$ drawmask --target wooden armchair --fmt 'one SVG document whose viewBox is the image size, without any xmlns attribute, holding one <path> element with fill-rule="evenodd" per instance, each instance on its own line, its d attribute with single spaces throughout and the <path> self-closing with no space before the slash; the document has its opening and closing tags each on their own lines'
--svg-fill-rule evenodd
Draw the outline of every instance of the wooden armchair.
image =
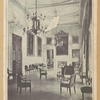
<svg viewBox="0 0 100 100">
<path fill-rule="evenodd" d="M 35 71 L 38 71 L 38 64 L 34 64 Z"/>
<path fill-rule="evenodd" d="M 33 64 L 28 66 L 30 67 L 29 68 L 30 72 L 34 70 Z"/>
<path fill-rule="evenodd" d="M 87 78 L 86 81 L 86 86 L 81 87 L 82 99 L 83 100 L 84 100 L 84 94 L 88 93 L 92 93 L 92 78 Z"/>
<path fill-rule="evenodd" d="M 8 77 L 9 80 L 11 76 L 12 77 L 14 78 L 14 74 L 11 70 L 7 69 Z"/>
<path fill-rule="evenodd" d="M 74 73 L 73 76 L 72 74 L 70 78 L 65 78 L 61 79 L 60 84 L 60 93 L 62 93 L 62 87 L 68 88 L 66 89 L 68 90 L 69 88 L 69 92 L 71 96 L 71 87 L 74 87 L 74 92 L 76 93 L 75 85 L 76 75 Z"/>
<path fill-rule="evenodd" d="M 45 76 L 46 80 L 47 78 L 47 70 L 45 69 L 41 69 L 40 67 L 40 80 L 42 76 Z"/>
<path fill-rule="evenodd" d="M 34 73 L 35 68 L 34 64 L 32 64 L 32 69 Z"/>
<path fill-rule="evenodd" d="M 59 71 L 57 73 L 57 80 L 63 77 L 62 73 L 63 72 Z"/>
<path fill-rule="evenodd" d="M 18 91 L 20 87 L 20 94 L 22 90 L 22 88 L 25 88 L 25 92 L 27 87 L 29 87 L 30 88 L 30 92 L 31 92 L 31 80 L 28 80 L 24 78 L 21 78 L 21 75 L 17 75 L 17 91 Z"/>
<path fill-rule="evenodd" d="M 28 66 L 26 64 L 25 67 L 25 72 L 29 72 L 30 74 L 30 70 Z"/>
</svg>

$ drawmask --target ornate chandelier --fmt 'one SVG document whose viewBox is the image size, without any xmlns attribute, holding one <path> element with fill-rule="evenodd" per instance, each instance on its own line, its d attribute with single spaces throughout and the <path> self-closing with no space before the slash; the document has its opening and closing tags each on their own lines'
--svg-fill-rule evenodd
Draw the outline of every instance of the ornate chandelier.
<svg viewBox="0 0 100 100">
<path fill-rule="evenodd" d="M 46 16 L 44 16 L 43 14 L 40 14 L 39 16 L 37 12 L 37 0 L 35 0 L 35 13 L 33 13 L 33 15 L 31 16 L 31 18 L 30 17 L 29 14 L 27 14 L 27 24 L 26 25 L 27 26 L 27 31 L 30 31 L 33 32 L 36 36 L 37 34 L 41 33 L 41 32 L 44 33 L 47 28 L 47 26 L 46 25 L 44 26 L 41 24 L 41 21 L 44 21 L 46 17 Z M 26 31 L 26 28 L 23 28 L 24 33 Z M 31 19 L 31 20 L 30 19 Z"/>
<path fill-rule="evenodd" d="M 53 40 L 52 39 L 52 44 L 56 46 L 57 47 L 58 46 L 62 46 L 64 42 L 63 41 L 62 37 L 67 34 L 65 33 L 61 30 L 61 31 L 55 34 Z"/>
</svg>

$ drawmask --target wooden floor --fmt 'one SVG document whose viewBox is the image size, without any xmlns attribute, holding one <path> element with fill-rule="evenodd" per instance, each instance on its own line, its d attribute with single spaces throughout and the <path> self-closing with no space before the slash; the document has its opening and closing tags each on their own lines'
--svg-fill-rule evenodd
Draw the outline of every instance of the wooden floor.
<svg viewBox="0 0 100 100">
<path fill-rule="evenodd" d="M 77 74 L 76 81 L 76 93 L 75 95 L 73 87 L 72 89 L 72 93 L 71 97 L 70 95 L 66 88 L 63 88 L 62 94 L 60 94 L 60 83 L 58 79 L 57 81 L 56 74 L 54 71 L 55 70 L 49 70 L 48 72 L 48 76 L 46 80 L 45 81 L 45 77 L 42 77 L 41 81 L 39 78 L 39 72 L 33 72 L 29 73 L 31 74 L 27 73 L 26 78 L 31 79 L 32 85 L 32 89 L 30 94 L 28 87 L 25 93 L 25 89 L 23 89 L 21 94 L 17 92 L 16 85 L 16 81 L 14 80 L 9 81 L 8 86 L 8 100 L 82 100 L 82 95 L 80 89 L 80 88 L 85 85 L 82 85 L 81 82 L 80 78 Z M 85 100 L 92 100 L 92 95 L 90 94 L 85 94 Z"/>
</svg>

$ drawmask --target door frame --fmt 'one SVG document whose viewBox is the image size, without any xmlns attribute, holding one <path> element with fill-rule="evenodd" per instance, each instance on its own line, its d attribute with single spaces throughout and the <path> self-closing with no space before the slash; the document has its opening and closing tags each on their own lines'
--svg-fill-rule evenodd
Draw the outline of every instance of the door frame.
<svg viewBox="0 0 100 100">
<path fill-rule="evenodd" d="M 13 56 L 12 61 L 12 71 L 16 74 L 20 73 L 21 75 L 22 73 L 22 37 L 18 35 L 14 34 L 12 34 L 12 58 Z M 19 46 L 20 50 L 19 48 L 20 51 L 19 53 L 18 50 L 16 50 L 18 47 L 17 46 L 19 42 L 20 44 Z M 20 53 L 20 58 L 19 56 L 20 60 L 20 64 L 18 60 L 18 55 L 16 54 Z M 19 64 L 21 65 L 18 65 Z M 19 66 L 20 66 L 20 67 L 19 68 Z"/>
</svg>

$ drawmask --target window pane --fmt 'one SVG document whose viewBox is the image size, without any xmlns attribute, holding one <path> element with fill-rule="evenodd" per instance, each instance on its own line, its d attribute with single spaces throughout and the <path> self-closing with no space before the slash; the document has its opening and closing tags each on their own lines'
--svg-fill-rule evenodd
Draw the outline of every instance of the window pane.
<svg viewBox="0 0 100 100">
<path fill-rule="evenodd" d="M 34 51 L 34 35 L 30 33 L 27 33 L 27 55 L 29 56 L 33 55 Z"/>
</svg>

